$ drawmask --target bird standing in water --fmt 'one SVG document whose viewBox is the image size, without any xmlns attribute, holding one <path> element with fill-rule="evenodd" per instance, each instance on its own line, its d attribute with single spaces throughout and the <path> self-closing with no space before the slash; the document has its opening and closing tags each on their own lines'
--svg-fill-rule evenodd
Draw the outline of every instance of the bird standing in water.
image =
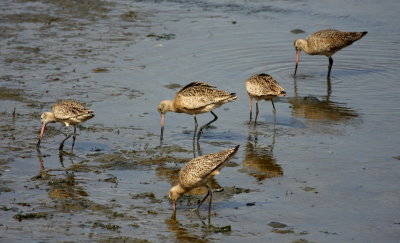
<svg viewBox="0 0 400 243">
<path fill-rule="evenodd" d="M 46 125 L 49 123 L 62 122 L 67 128 L 70 124 L 74 126 L 72 149 L 73 149 L 75 143 L 76 135 L 76 126 L 81 123 L 86 121 L 94 117 L 93 111 L 85 108 L 83 104 L 78 101 L 72 100 L 61 100 L 52 106 L 52 112 L 44 112 L 41 116 L 41 122 L 42 124 L 40 133 L 39 138 L 37 143 L 37 147 L 40 147 L 41 142 L 44 132 Z M 59 147 L 59 151 L 63 149 L 64 143 L 67 139 L 71 137 L 70 133 L 61 143 Z"/>
<path fill-rule="evenodd" d="M 166 112 L 184 113 L 193 115 L 195 122 L 195 129 L 193 139 L 194 142 L 197 135 L 197 141 L 201 137 L 202 130 L 218 119 L 217 115 L 211 110 L 213 110 L 228 102 L 236 100 L 237 98 L 236 94 L 221 90 L 217 90 L 215 86 L 202 82 L 192 82 L 181 89 L 175 96 L 174 100 L 165 100 L 160 102 L 157 108 L 161 116 L 161 132 L 160 139 L 163 139 L 164 124 Z M 209 112 L 214 116 L 214 119 L 204 125 L 197 131 L 198 125 L 196 115 Z"/>
<path fill-rule="evenodd" d="M 327 78 L 329 79 L 333 62 L 332 55 L 338 51 L 350 45 L 354 42 L 360 39 L 369 32 L 347 32 L 330 29 L 327 30 L 321 30 L 311 34 L 306 39 L 299 39 L 295 40 L 294 45 L 296 52 L 296 64 L 295 69 L 294 76 L 296 76 L 297 69 L 300 55 L 300 51 L 304 50 L 303 51 L 310 55 L 324 55 L 329 58 L 329 62 Z"/>
<path fill-rule="evenodd" d="M 204 200 L 210 195 L 210 201 L 208 210 L 210 215 L 212 198 L 212 193 L 211 189 L 207 186 L 207 182 L 215 175 L 219 174 L 219 172 L 229 159 L 238 151 L 239 145 L 234 147 L 220 152 L 209 154 L 195 158 L 190 161 L 180 170 L 179 175 L 179 183 L 171 188 L 169 192 L 169 199 L 172 200 L 173 206 L 173 210 L 176 211 L 176 202 L 184 193 L 188 192 L 193 189 L 198 187 L 205 186 L 208 191 L 205 197 L 202 199 L 197 208 L 197 212 Z"/>
<path fill-rule="evenodd" d="M 256 74 L 252 76 L 246 80 L 246 89 L 250 98 L 250 122 L 252 119 L 252 111 L 253 97 L 256 101 L 256 109 L 255 124 L 256 124 L 259 111 L 258 106 L 258 100 L 270 100 L 273 107 L 274 119 L 276 114 L 276 110 L 274 104 L 273 98 L 286 95 L 286 92 L 272 76 L 268 74 L 260 73 L 262 74 Z"/>
</svg>

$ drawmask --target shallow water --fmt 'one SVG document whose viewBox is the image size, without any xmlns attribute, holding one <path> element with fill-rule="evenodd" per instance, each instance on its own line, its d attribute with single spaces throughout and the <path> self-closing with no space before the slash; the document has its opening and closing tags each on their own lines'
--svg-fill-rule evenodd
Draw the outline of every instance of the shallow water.
<svg viewBox="0 0 400 243">
<path fill-rule="evenodd" d="M 400 202 L 399 101 L 398 63 L 400 29 L 396 21 L 400 3 L 390 0 L 383 4 L 367 1 L 222 1 L 71 1 L 6 1 L 0 3 L 1 34 L 0 121 L 1 138 L 0 147 L 0 240 L 13 242 L 52 241 L 133 241 L 138 240 L 160 242 L 196 240 L 240 242 L 244 238 L 260 242 L 397 242 L 400 236 Z M 160 100 L 171 99 L 181 86 L 196 80 L 212 83 L 222 89 L 237 93 L 239 99 L 216 110 L 219 119 L 203 134 L 195 154 L 212 153 L 240 144 L 240 148 L 234 159 L 209 183 L 215 191 L 211 218 L 207 219 L 207 206 L 202 207 L 200 219 L 191 209 L 205 191 L 200 190 L 183 197 L 179 202 L 175 219 L 166 193 L 176 180 L 179 169 L 194 156 L 192 141 L 194 124 L 192 116 L 167 113 L 163 144 L 159 141 L 160 119 L 156 107 Z M 365 37 L 333 56 L 334 62 L 330 83 L 325 79 L 328 61 L 326 57 L 301 54 L 297 78 L 293 78 L 295 53 L 292 42 L 324 27 L 369 32 Z M 59 154 L 58 145 L 65 131 L 60 124 L 49 124 L 40 151 L 35 150 L 41 115 L 59 98 L 79 99 L 95 111 L 96 117 L 80 126 L 74 152 L 70 151 L 71 141 L 67 141 L 64 153 Z M 270 102 L 261 102 L 257 127 L 249 122 L 249 101 L 243 83 L 251 74 L 269 72 L 286 90 L 288 95 L 276 101 L 277 114 L 275 126 Z M 198 116 L 200 123 L 206 123 L 213 116 L 206 114 Z M 291 33 L 296 28 L 306 33 Z"/>
</svg>

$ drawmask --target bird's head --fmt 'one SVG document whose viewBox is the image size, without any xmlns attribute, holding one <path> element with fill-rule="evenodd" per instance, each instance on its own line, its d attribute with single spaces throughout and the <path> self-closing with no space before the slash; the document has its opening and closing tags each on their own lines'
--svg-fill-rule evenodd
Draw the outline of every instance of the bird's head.
<svg viewBox="0 0 400 243">
<path fill-rule="evenodd" d="M 175 211 L 176 207 L 176 202 L 181 196 L 184 192 L 184 190 L 179 184 L 175 186 L 174 186 L 170 189 L 168 197 L 172 201 L 173 205 L 173 208 Z"/>
<path fill-rule="evenodd" d="M 157 107 L 158 112 L 162 115 L 163 115 L 167 112 L 172 111 L 174 111 L 173 106 L 173 102 L 170 100 L 165 100 L 161 101 Z"/>
<path fill-rule="evenodd" d="M 298 39 L 294 41 L 294 47 L 296 51 L 297 53 L 297 51 L 300 52 L 302 50 L 304 50 L 304 46 L 308 43 L 305 42 L 307 41 L 303 39 Z"/>
<path fill-rule="evenodd" d="M 41 140 L 43 136 L 45 128 L 48 123 L 52 123 L 56 122 L 56 119 L 54 113 L 50 112 L 43 112 L 41 116 L 41 129 L 37 145 L 38 148 L 40 146 Z"/>
<path fill-rule="evenodd" d="M 54 114 L 51 112 L 46 112 L 42 113 L 40 120 L 41 120 L 41 124 L 45 126 L 48 123 L 52 123 L 56 122 L 56 120 Z"/>
</svg>

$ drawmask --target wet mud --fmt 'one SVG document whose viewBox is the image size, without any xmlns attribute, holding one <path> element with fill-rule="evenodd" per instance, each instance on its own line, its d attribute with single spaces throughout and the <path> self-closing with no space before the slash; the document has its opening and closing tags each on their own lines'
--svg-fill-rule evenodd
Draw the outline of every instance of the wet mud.
<svg viewBox="0 0 400 243">
<path fill-rule="evenodd" d="M 399 145 L 397 58 L 399 33 L 391 21 L 397 1 L 389 1 L 384 18 L 375 19 L 369 12 L 375 5 L 370 1 L 362 7 L 350 0 L 349 13 L 332 3 L 327 13 L 326 6 L 296 1 L 248 1 L 232 3 L 228 1 L 192 1 L 4 0 L 0 4 L 0 241 L 19 242 L 87 241 L 92 242 L 239 242 L 244 240 L 282 242 L 361 242 L 372 241 L 397 242 L 400 234 L 399 219 Z M 203 133 L 199 143 L 192 143 L 194 122 L 192 117 L 184 114 L 167 114 L 164 139 L 160 141 L 160 117 L 155 107 L 161 100 L 168 99 L 189 82 L 200 80 L 214 85 L 238 94 L 239 99 L 216 110 L 219 119 Z M 207 215 L 208 201 L 204 203 L 197 215 L 193 210 L 207 192 L 206 188 L 198 187 L 180 198 L 175 214 L 167 197 L 169 188 L 177 183 L 179 169 L 193 157 L 219 151 L 240 144 L 240 150 L 221 172 L 208 183 L 214 193 L 211 214 Z M 327 61 L 325 57 L 303 56 L 299 66 L 299 75 L 293 78 L 295 52 L 292 45 L 295 38 L 302 38 L 316 30 L 330 27 L 360 31 L 368 27 L 369 34 L 358 43 L 336 54 L 331 80 L 325 80 Z M 63 152 L 58 150 L 59 144 L 72 129 L 58 124 L 48 124 L 40 148 L 36 146 L 40 128 L 40 115 L 59 99 L 78 99 L 95 112 L 94 118 L 78 126 L 78 135 L 73 151 L 71 141 L 67 139 Z M 289 95 L 275 101 L 277 112 L 274 118 L 270 102 L 260 102 L 260 114 L 257 124 L 248 121 L 250 105 L 243 81 L 253 74 L 263 72 L 273 74 Z M 204 124 L 212 118 L 210 114 L 198 115 L 199 123 Z"/>
</svg>

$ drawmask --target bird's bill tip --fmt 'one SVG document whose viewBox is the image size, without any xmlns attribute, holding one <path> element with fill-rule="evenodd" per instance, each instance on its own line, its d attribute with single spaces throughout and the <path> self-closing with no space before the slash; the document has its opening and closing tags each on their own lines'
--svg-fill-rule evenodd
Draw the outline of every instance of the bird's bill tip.
<svg viewBox="0 0 400 243">
<path fill-rule="evenodd" d="M 296 62 L 294 76 L 296 76 L 298 65 L 300 54 L 300 50 L 296 50 Z"/>
<path fill-rule="evenodd" d="M 165 114 L 161 114 L 161 133 L 160 137 L 162 140 L 163 136 L 164 128 L 165 118 Z"/>
<path fill-rule="evenodd" d="M 172 203 L 173 211 L 176 211 L 176 201 L 173 201 Z"/>
</svg>

